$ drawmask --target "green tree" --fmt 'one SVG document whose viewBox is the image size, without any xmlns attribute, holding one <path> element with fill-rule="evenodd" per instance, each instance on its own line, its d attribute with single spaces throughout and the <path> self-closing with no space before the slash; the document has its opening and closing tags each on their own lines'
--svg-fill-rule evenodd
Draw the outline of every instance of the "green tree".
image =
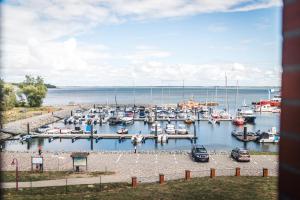
<svg viewBox="0 0 300 200">
<path fill-rule="evenodd" d="M 11 109 L 16 106 L 17 103 L 16 94 L 15 90 L 13 85 L 4 83 L 4 82 L 1 78 L 0 80 L 0 85 L 1 97 L 0 95 L 1 103 L 1 111 L 7 110 Z"/>
<path fill-rule="evenodd" d="M 44 83 L 43 79 L 39 76 L 38 76 L 35 78 L 31 76 L 27 75 L 25 77 L 25 81 L 22 82 L 19 86 L 22 92 L 26 97 L 27 102 L 30 107 L 37 107 L 41 106 L 45 97 L 47 93 L 47 88 Z"/>
</svg>

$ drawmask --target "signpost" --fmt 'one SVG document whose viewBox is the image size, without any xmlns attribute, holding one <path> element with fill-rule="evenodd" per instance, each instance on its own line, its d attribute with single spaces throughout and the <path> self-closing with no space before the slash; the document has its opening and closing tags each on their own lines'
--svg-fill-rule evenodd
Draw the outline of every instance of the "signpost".
<svg viewBox="0 0 300 200">
<path fill-rule="evenodd" d="M 73 160 L 73 169 L 74 171 L 74 168 L 77 173 L 80 169 L 80 167 L 85 167 L 87 171 L 87 156 L 90 154 L 86 152 L 75 152 L 71 154 L 71 156 Z"/>
<path fill-rule="evenodd" d="M 18 160 L 15 158 L 13 158 L 13 160 L 11 164 L 12 165 L 16 165 L 16 191 L 18 191 Z"/>
<path fill-rule="evenodd" d="M 35 165 L 39 172 L 40 170 L 42 173 L 43 169 L 43 157 L 33 157 L 32 155 L 31 160 L 31 171 L 33 171 L 33 165 Z"/>
</svg>

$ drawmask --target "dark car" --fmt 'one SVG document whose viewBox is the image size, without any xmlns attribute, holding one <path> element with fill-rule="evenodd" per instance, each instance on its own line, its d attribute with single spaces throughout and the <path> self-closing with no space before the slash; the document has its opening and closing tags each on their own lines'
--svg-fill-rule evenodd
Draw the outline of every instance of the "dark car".
<svg viewBox="0 0 300 200">
<path fill-rule="evenodd" d="M 197 145 L 192 148 L 191 155 L 194 161 L 199 162 L 209 162 L 209 153 L 208 155 L 207 151 L 203 145 Z"/>
<path fill-rule="evenodd" d="M 243 148 L 236 148 L 234 149 L 233 149 L 231 153 L 231 157 L 236 160 L 239 161 L 249 162 L 250 160 L 250 154 L 248 150 Z"/>
</svg>

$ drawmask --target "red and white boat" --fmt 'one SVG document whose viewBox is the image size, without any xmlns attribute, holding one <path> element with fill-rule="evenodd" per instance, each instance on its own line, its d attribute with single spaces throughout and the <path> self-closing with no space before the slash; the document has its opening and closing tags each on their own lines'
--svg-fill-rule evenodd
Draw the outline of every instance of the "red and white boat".
<svg viewBox="0 0 300 200">
<path fill-rule="evenodd" d="M 233 122 L 234 125 L 243 125 L 245 123 L 245 119 L 243 117 L 239 116 L 235 118 L 234 118 L 232 122 Z"/>
</svg>

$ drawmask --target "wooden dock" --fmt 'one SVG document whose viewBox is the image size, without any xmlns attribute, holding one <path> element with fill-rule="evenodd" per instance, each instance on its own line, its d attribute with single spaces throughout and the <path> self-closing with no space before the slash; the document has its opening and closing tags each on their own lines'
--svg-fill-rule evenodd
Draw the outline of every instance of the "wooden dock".
<svg viewBox="0 0 300 200">
<path fill-rule="evenodd" d="M 37 134 L 31 135 L 33 139 L 34 138 L 53 138 L 72 139 L 91 139 L 89 138 L 98 139 L 131 139 L 132 135 L 133 136 L 137 134 L 112 134 L 108 133 L 108 134 L 103 133 L 101 134 Z M 168 139 L 195 139 L 194 135 L 190 134 L 185 134 L 187 135 L 168 135 Z M 153 134 L 145 134 L 143 135 L 145 139 L 156 139 L 156 136 Z"/>
<path fill-rule="evenodd" d="M 159 119 L 159 118 L 155 121 L 165 121 L 178 122 L 176 121 L 180 122 L 184 122 L 186 120 L 184 119 L 174 119 L 176 118 L 168 119 Z M 209 121 L 209 119 L 207 118 L 198 118 L 200 119 L 195 119 L 195 121 Z M 145 121 L 145 118 L 134 118 L 134 121 Z M 232 119 L 218 119 L 218 121 L 230 121 L 231 123 Z"/>
</svg>

